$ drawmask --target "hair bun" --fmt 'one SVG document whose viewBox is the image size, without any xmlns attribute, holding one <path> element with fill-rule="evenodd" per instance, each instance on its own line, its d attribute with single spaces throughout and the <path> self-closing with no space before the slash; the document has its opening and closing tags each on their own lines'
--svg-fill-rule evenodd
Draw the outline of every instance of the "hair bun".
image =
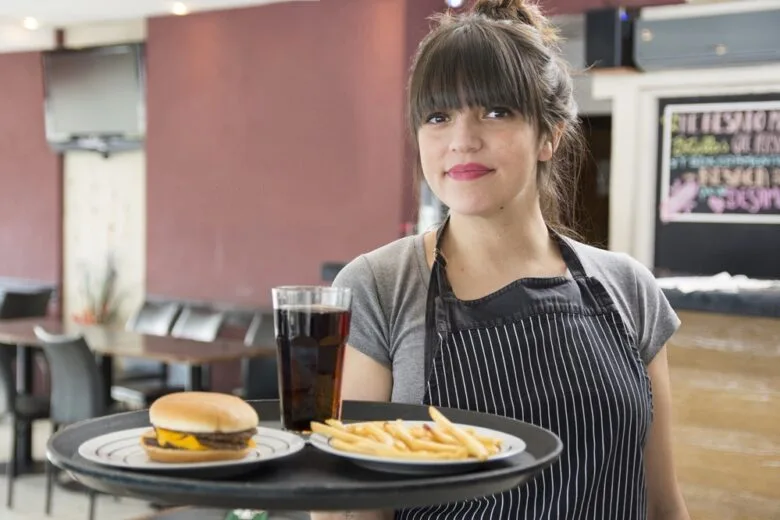
<svg viewBox="0 0 780 520">
<path fill-rule="evenodd" d="M 542 12 L 538 5 L 530 3 L 525 0 L 478 0 L 473 8 L 473 12 L 491 19 L 499 21 L 508 21 L 531 26 L 538 30 L 547 44 L 555 44 L 558 40 L 558 30 L 550 23 L 548 19 Z"/>
</svg>

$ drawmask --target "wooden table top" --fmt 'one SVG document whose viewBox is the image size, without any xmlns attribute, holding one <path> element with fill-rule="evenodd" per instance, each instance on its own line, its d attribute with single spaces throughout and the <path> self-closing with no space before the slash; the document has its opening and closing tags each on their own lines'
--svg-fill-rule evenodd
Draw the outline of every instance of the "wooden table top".
<svg viewBox="0 0 780 520">
<path fill-rule="evenodd" d="M 43 346 L 33 332 L 36 325 L 43 327 L 48 333 L 74 335 L 83 334 L 91 350 L 102 355 L 117 357 L 139 358 L 171 363 L 205 364 L 220 361 L 228 361 L 251 357 L 276 356 L 276 346 L 249 347 L 239 340 L 227 339 L 218 339 L 212 342 L 205 342 L 167 336 L 146 335 L 111 327 L 96 325 L 80 325 L 69 321 L 47 318 L 27 318 L 23 319 L 0 320 L 0 345 L 4 344 L 8 345 Z"/>
</svg>

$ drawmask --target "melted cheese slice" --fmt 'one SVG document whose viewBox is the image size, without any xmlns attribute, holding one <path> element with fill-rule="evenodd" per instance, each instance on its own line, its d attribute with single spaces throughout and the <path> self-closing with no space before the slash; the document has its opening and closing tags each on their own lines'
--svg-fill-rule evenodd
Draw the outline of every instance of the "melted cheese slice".
<svg viewBox="0 0 780 520">
<path fill-rule="evenodd" d="M 157 435 L 157 440 L 161 447 L 171 446 L 180 449 L 196 451 L 203 451 L 208 449 L 197 440 L 195 436 L 158 428 L 156 429 Z"/>
<path fill-rule="evenodd" d="M 195 451 L 204 451 L 210 449 L 200 443 L 195 436 L 163 429 L 157 427 L 157 440 L 161 447 L 165 447 L 169 445 L 176 448 Z M 250 447 L 255 447 L 257 443 L 252 439 L 250 439 L 247 444 Z"/>
</svg>

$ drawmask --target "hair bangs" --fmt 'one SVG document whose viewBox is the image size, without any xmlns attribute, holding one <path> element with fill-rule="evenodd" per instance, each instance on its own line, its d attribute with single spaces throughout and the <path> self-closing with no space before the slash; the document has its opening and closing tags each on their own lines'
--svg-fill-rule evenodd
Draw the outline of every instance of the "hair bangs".
<svg viewBox="0 0 780 520">
<path fill-rule="evenodd" d="M 453 24 L 434 41 L 425 60 L 417 64 L 411 90 L 413 97 L 410 101 L 412 130 L 414 134 L 432 113 L 478 107 L 488 108 L 501 107 L 511 109 L 535 125 L 538 108 L 534 105 L 535 94 L 528 69 L 519 55 L 510 36 L 502 31 L 486 31 L 477 24 L 459 25 Z"/>
</svg>

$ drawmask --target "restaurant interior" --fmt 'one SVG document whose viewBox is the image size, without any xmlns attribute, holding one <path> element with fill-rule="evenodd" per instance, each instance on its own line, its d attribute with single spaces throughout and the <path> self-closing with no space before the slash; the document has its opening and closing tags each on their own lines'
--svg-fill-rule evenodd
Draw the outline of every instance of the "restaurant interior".
<svg viewBox="0 0 780 520">
<path fill-rule="evenodd" d="M 447 210 L 412 174 L 414 154 L 405 131 L 404 96 L 410 60 L 435 13 L 469 7 L 466 0 L 73 0 L 66 2 L 0 0 L 0 494 L 0 519 L 225 519 L 229 512 L 178 505 L 172 507 L 90 491 L 46 461 L 46 441 L 59 428 L 112 413 L 146 409 L 159 397 L 176 390 L 214 390 L 253 399 L 278 399 L 276 344 L 271 288 L 281 285 L 329 285 L 343 264 L 399 237 L 423 232 L 442 220 Z M 674 451 L 678 476 L 692 520 L 780 520 L 780 52 L 780 4 L 775 0 L 541 0 L 563 35 L 562 52 L 575 71 L 575 93 L 589 152 L 580 172 L 575 224 L 587 243 L 631 255 L 652 270 L 683 324 L 668 344 L 673 403 Z M 733 132 L 712 123 L 708 136 L 685 137 L 688 117 L 707 110 L 733 114 L 751 112 L 766 119 Z M 681 172 L 680 156 L 694 163 L 705 145 L 728 142 L 720 156 L 732 161 L 700 166 L 695 183 Z M 308 518 L 307 512 L 274 512 L 269 520 Z M 699 189 L 687 199 L 679 197 L 686 181 Z"/>
</svg>

